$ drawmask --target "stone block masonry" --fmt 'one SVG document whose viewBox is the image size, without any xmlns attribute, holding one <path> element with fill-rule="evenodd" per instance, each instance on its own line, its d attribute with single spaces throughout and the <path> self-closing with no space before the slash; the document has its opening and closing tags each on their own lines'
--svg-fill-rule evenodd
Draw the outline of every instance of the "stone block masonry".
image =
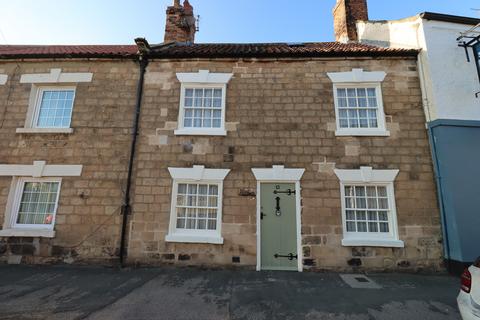
<svg viewBox="0 0 480 320">
<path fill-rule="evenodd" d="M 56 235 L 54 239 L 6 237 L 0 238 L 0 261 L 6 262 L 9 256 L 18 255 L 22 257 L 22 263 L 54 263 L 58 262 L 79 263 L 98 263 L 105 264 L 116 263 L 119 243 L 120 219 L 119 209 L 121 205 L 128 161 L 128 153 L 131 140 L 131 130 L 134 112 L 136 87 L 138 79 L 138 68 L 133 61 L 94 61 L 70 60 L 62 61 L 0 62 L 0 67 L 9 77 L 8 83 L 0 88 L 0 164 L 29 164 L 37 160 L 43 160 L 50 164 L 83 164 L 82 176 L 78 177 L 63 177 L 55 226 Z M 18 134 L 15 129 L 24 127 L 31 88 L 31 84 L 19 84 L 21 74 L 48 73 L 51 68 L 61 68 L 65 72 L 93 72 L 93 82 L 77 84 L 71 126 L 74 130 L 72 134 Z M 11 177 L 0 177 L 0 226 L 5 218 L 6 203 L 10 189 Z"/>
<path fill-rule="evenodd" d="M 317 270 L 442 270 L 441 235 L 431 160 L 426 131 L 416 61 L 412 58 L 353 58 L 349 59 L 235 60 L 223 59 L 151 61 L 147 73 L 163 75 L 158 80 L 146 82 L 141 124 L 139 151 L 136 163 L 135 194 L 129 240 L 129 262 L 152 265 L 163 264 L 254 267 L 256 263 L 256 181 L 250 168 L 270 168 L 274 165 L 283 165 L 288 168 L 306 168 L 302 181 L 302 240 L 304 269 Z M 357 169 L 361 166 L 370 166 L 376 169 L 399 169 L 400 173 L 395 182 L 395 191 L 400 239 L 405 242 L 405 248 L 342 247 L 342 218 L 339 182 L 332 169 Z M 225 240 L 223 245 L 175 243 L 165 242 L 170 217 L 172 182 L 167 167 L 190 167 L 203 164 L 207 168 L 232 169 L 224 182 L 222 235 Z M 333 86 L 326 73 L 348 71 L 359 67 L 367 71 L 384 71 L 388 74 L 382 85 L 384 104 L 388 128 L 392 128 L 391 137 L 336 137 Z M 177 125 L 180 99 L 180 85 L 175 77 L 175 72 L 198 72 L 198 70 L 235 74 L 228 85 L 226 103 L 226 122 L 235 124 L 224 137 L 175 136 L 174 131 Z"/>
</svg>

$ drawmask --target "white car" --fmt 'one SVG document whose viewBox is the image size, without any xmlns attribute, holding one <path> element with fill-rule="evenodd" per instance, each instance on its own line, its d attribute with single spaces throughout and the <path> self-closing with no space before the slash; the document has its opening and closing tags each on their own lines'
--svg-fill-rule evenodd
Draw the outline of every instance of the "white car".
<svg viewBox="0 0 480 320">
<path fill-rule="evenodd" d="M 457 299 L 458 306 L 463 320 L 480 320 L 480 257 L 474 264 L 464 271 L 461 278 L 461 288 L 460 293 Z"/>
</svg>

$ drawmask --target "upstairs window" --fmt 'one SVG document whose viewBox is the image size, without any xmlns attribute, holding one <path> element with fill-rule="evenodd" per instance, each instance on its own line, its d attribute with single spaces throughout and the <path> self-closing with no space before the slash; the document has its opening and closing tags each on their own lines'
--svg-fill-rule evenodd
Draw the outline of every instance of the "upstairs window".
<svg viewBox="0 0 480 320">
<path fill-rule="evenodd" d="M 381 83 L 386 76 L 385 72 L 365 72 L 361 69 L 354 69 L 350 72 L 327 73 L 333 83 L 335 111 L 337 128 L 336 133 L 337 136 L 390 136 L 386 128 L 382 96 Z"/>
<path fill-rule="evenodd" d="M 228 73 L 211 73 L 207 70 L 201 70 L 197 73 L 178 73 L 177 77 L 181 84 L 181 93 L 178 123 L 178 127 L 175 131 L 175 135 L 203 135 L 226 136 L 225 124 L 226 110 L 226 96 L 227 84 L 233 75 Z"/>
<path fill-rule="evenodd" d="M 378 110 L 377 88 L 373 87 L 337 87 L 336 97 L 339 121 L 339 129 L 360 128 L 379 129 Z"/>
<path fill-rule="evenodd" d="M 59 133 L 68 134 L 73 132 L 73 128 L 71 128 L 72 112 L 74 108 L 75 98 L 77 87 L 82 83 L 90 83 L 93 79 L 93 73 L 77 73 L 63 72 L 62 69 L 55 68 L 46 73 L 23 74 L 20 78 L 20 84 L 30 84 L 31 86 L 29 102 L 24 127 L 22 128 L 17 128 L 16 132 L 24 134 L 51 133 Z"/>
<path fill-rule="evenodd" d="M 185 88 L 185 93 L 183 113 L 183 124 L 184 128 L 214 128 L 218 129 L 222 128 L 222 108 L 224 104 L 223 101 L 223 88 Z"/>
<path fill-rule="evenodd" d="M 75 94 L 75 88 L 71 87 L 69 88 L 65 87 L 61 88 L 57 87 L 43 88 L 39 88 L 38 93 L 38 98 L 35 107 L 35 112 L 34 127 L 39 128 L 69 128 L 70 126 Z"/>
</svg>

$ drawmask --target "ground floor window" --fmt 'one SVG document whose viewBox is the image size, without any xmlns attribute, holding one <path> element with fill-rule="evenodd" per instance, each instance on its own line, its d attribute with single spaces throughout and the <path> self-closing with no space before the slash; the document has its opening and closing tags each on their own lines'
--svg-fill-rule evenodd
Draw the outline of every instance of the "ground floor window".
<svg viewBox="0 0 480 320">
<path fill-rule="evenodd" d="M 170 242 L 207 243 L 220 244 L 224 242 L 221 234 L 223 182 L 230 170 L 226 169 L 207 169 L 203 166 L 195 166 L 192 168 L 168 168 L 173 179 L 172 190 L 172 200 L 169 231 L 165 241 Z"/>
<path fill-rule="evenodd" d="M 358 170 L 334 170 L 340 180 L 342 204 L 343 239 L 342 244 L 345 246 L 370 246 L 403 247 L 403 242 L 399 240 L 395 202 L 394 187 L 394 180 L 398 174 L 398 170 L 374 170 L 369 167 L 363 167 Z"/>
<path fill-rule="evenodd" d="M 176 209 L 176 228 L 186 230 L 217 230 L 217 221 L 219 209 L 218 204 L 219 188 L 219 184 L 204 184 L 178 183 L 177 186 Z"/>
<path fill-rule="evenodd" d="M 16 212 L 15 227 L 22 227 L 27 226 L 32 227 L 51 227 L 53 224 L 57 206 L 60 187 L 60 181 L 40 180 L 27 180 L 23 179 L 20 183 L 19 201 L 16 204 Z"/>
<path fill-rule="evenodd" d="M 390 233 L 390 228 L 389 224 L 390 218 L 389 201 L 386 186 L 366 185 L 347 185 L 344 187 L 345 193 L 345 210 L 346 232 Z"/>
</svg>

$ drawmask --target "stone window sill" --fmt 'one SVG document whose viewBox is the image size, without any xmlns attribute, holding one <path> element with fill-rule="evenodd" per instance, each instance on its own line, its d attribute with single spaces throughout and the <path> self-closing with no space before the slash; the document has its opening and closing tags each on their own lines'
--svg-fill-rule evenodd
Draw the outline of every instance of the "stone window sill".
<svg viewBox="0 0 480 320">
<path fill-rule="evenodd" d="M 226 136 L 228 132 L 224 129 L 202 129 L 204 130 L 194 129 L 189 128 L 187 129 L 179 129 L 174 131 L 175 136 L 176 135 L 181 135 L 185 136 L 190 135 L 213 136 Z"/>
<path fill-rule="evenodd" d="M 72 134 L 74 130 L 72 129 L 74 128 L 17 128 L 15 133 L 26 134 Z"/>
<path fill-rule="evenodd" d="M 0 237 L 35 237 L 50 238 L 54 238 L 55 236 L 55 231 L 53 230 L 46 230 L 24 229 L 3 229 L 5 230 L 0 230 Z"/>
<path fill-rule="evenodd" d="M 196 243 L 217 244 L 223 244 L 225 240 L 221 237 L 211 236 L 192 235 L 176 234 L 170 234 L 172 235 L 167 235 L 165 239 L 166 242 L 187 243 Z"/>
<path fill-rule="evenodd" d="M 350 129 L 340 129 L 342 130 L 337 130 L 335 133 L 336 136 L 375 136 L 386 137 L 390 136 L 390 132 L 386 130 L 370 130 Z"/>
<path fill-rule="evenodd" d="M 349 247 L 356 247 L 360 246 L 367 247 L 384 247 L 403 248 L 405 247 L 404 242 L 400 240 L 390 240 L 384 239 L 386 240 L 378 239 L 369 239 L 354 238 L 350 239 L 343 239 L 342 242 L 342 246 Z"/>
</svg>

